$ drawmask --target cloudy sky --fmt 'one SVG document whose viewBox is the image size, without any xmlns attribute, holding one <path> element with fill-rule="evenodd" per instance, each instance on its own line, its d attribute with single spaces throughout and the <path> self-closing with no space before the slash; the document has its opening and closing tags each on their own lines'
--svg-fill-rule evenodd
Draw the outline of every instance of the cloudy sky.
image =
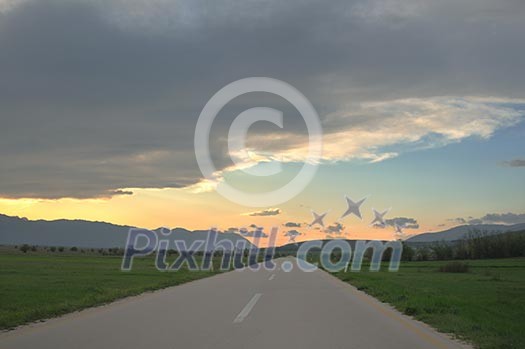
<svg viewBox="0 0 525 349">
<path fill-rule="evenodd" d="M 523 44 L 525 4 L 522 0 L 366 1 L 284 1 L 52 0 L 0 0 L 0 213 L 45 219 L 81 218 L 154 228 L 158 226 L 181 226 L 191 229 L 258 227 L 280 226 L 284 230 L 299 230 L 306 238 L 330 235 L 379 238 L 394 237 L 394 229 L 371 227 L 372 209 L 391 209 L 385 218 L 405 223 L 410 234 L 471 222 L 517 223 L 525 221 L 525 48 Z M 227 201 L 213 190 L 217 182 L 204 180 L 195 160 L 194 135 L 196 122 L 206 102 L 220 89 L 235 80 L 255 76 L 271 77 L 287 82 L 303 93 L 317 110 L 323 129 L 323 153 L 317 176 L 300 195 L 275 207 L 250 208 Z M 216 179 L 250 192 L 275 189 L 289 181 L 300 169 L 308 142 L 306 126 L 297 110 L 283 98 L 265 93 L 251 93 L 234 99 L 218 114 L 211 131 L 210 148 L 217 172 Z M 245 160 L 245 167 L 270 159 L 282 159 L 283 173 L 263 179 L 244 174 L 228 152 L 228 129 L 237 115 L 250 107 L 270 107 L 283 111 L 284 128 L 261 122 L 251 127 L 247 144 L 253 157 Z M 363 221 L 353 215 L 337 220 L 346 209 L 345 194 L 356 200 L 367 197 L 362 207 Z M 307 229 L 305 225 L 313 220 L 310 211 L 327 212 L 324 229 Z"/>
</svg>

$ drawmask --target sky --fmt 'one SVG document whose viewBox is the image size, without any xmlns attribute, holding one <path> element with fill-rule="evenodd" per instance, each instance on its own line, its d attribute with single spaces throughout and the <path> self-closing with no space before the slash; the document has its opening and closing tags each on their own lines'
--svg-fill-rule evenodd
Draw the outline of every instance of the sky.
<svg viewBox="0 0 525 349">
<path fill-rule="evenodd" d="M 406 236 L 471 223 L 525 223 L 525 48 L 523 44 L 525 3 L 519 0 L 371 1 L 257 1 L 77 0 L 0 0 L 0 213 L 38 219 L 85 219 L 152 228 L 162 226 L 195 229 L 216 228 L 268 232 L 273 225 L 280 228 L 280 242 L 286 241 L 285 232 L 295 230 L 301 234 L 297 240 L 327 237 L 396 239 L 394 222 L 403 226 Z M 215 93 L 233 81 L 251 77 L 268 77 L 286 82 L 304 94 L 318 113 L 323 132 L 323 150 L 315 177 L 297 196 L 269 207 L 250 207 L 227 200 L 215 190 L 218 183 L 227 183 L 246 192 L 261 193 L 281 187 L 297 175 L 306 158 L 309 132 L 300 113 L 288 100 L 270 93 L 252 92 L 235 98 L 221 110 L 214 121 L 209 138 L 211 157 L 217 170 L 212 180 L 206 179 L 198 167 L 194 146 L 195 127 L 202 109 Z M 246 154 L 228 152 L 228 128 L 240 113 L 253 107 L 269 107 L 283 112 L 283 128 L 264 121 L 255 123 L 248 131 Z M 283 172 L 269 177 L 254 177 L 242 171 L 280 161 Z M 366 198 L 361 207 L 362 220 L 353 215 L 340 218 L 347 208 L 345 195 L 355 201 Z M 387 211 L 385 227 L 372 226 L 373 210 Z M 324 227 L 307 225 L 313 221 L 312 210 L 319 214 L 327 212 Z"/>
</svg>

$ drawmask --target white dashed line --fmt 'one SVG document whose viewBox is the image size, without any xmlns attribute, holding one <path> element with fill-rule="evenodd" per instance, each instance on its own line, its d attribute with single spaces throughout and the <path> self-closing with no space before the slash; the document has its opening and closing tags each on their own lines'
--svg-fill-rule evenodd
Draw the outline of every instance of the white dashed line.
<svg viewBox="0 0 525 349">
<path fill-rule="evenodd" d="M 241 311 L 234 320 L 233 323 L 239 323 L 243 321 L 248 315 L 262 295 L 261 293 L 256 293 L 252 298 Z"/>
</svg>

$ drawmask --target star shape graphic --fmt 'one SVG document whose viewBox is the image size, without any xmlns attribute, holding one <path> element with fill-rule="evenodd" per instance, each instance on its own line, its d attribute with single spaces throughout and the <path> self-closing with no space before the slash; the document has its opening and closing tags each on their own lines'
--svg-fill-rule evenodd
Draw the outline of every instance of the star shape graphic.
<svg viewBox="0 0 525 349">
<path fill-rule="evenodd" d="M 374 218 L 374 220 L 369 224 L 373 225 L 377 223 L 379 225 L 383 227 L 387 226 L 386 225 L 386 221 L 385 223 L 384 216 L 391 210 L 389 209 L 388 209 L 382 212 L 380 212 L 373 208 Z"/>
<path fill-rule="evenodd" d="M 405 227 L 402 225 L 397 224 L 397 222 L 394 222 L 395 233 L 400 235 L 404 235 L 404 233 L 402 229 Z"/>
<path fill-rule="evenodd" d="M 311 211 L 314 218 L 314 219 L 310 225 L 308 226 L 312 227 L 313 225 L 318 224 L 322 226 L 324 229 L 324 224 L 323 220 L 329 211 L 326 212 L 322 214 L 319 214 L 312 210 Z"/>
<path fill-rule="evenodd" d="M 366 197 L 356 202 L 353 201 L 350 197 L 346 196 L 345 197 L 348 207 L 347 209 L 344 213 L 339 219 L 341 219 L 351 214 L 353 214 L 359 218 L 359 219 L 363 219 L 362 218 L 360 211 L 360 207 L 367 198 Z"/>
</svg>

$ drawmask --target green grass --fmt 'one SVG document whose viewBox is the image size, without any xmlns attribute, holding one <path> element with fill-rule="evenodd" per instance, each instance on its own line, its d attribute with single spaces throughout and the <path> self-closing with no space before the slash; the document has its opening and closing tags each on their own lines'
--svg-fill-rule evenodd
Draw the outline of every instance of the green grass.
<svg viewBox="0 0 525 349">
<path fill-rule="evenodd" d="M 458 337 L 472 343 L 478 348 L 495 349 L 525 348 L 525 258 L 515 259 L 475 260 L 465 261 L 469 266 L 469 273 L 455 273 L 439 272 L 439 268 L 450 262 L 402 262 L 400 271 L 396 273 L 389 273 L 384 266 L 376 273 L 366 271 L 358 273 L 346 272 L 335 273 L 334 275 L 382 301 L 390 304 L 399 310 L 434 327 L 442 332 L 454 334 Z"/>
<path fill-rule="evenodd" d="M 153 258 L 135 259 L 132 272 L 120 272 L 121 257 L 111 256 L 71 254 L 21 253 L 2 251 L 0 255 L 0 329 L 7 329 L 26 323 L 57 316 L 62 314 L 105 303 L 124 297 L 179 284 L 216 274 L 212 271 L 191 272 L 186 269 L 175 272 L 160 272 L 155 269 Z"/>
</svg>

